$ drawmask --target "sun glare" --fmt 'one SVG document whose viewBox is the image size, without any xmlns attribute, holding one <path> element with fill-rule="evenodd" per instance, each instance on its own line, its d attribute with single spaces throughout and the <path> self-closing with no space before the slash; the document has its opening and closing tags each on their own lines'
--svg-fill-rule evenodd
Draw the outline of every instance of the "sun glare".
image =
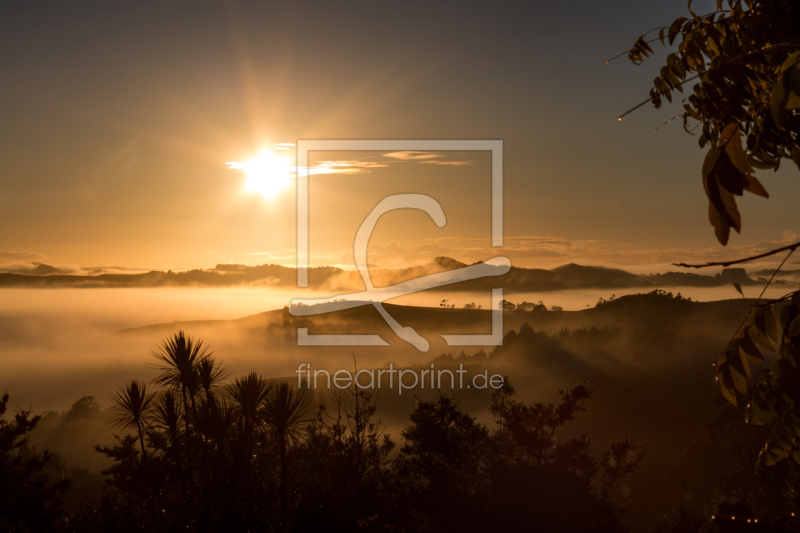
<svg viewBox="0 0 800 533">
<path fill-rule="evenodd" d="M 244 171 L 247 176 L 244 186 L 245 191 L 261 195 L 265 198 L 273 198 L 291 185 L 291 166 L 287 158 L 276 154 L 269 150 L 263 150 L 253 159 L 246 162 L 230 162 L 226 163 L 230 168 Z"/>
</svg>

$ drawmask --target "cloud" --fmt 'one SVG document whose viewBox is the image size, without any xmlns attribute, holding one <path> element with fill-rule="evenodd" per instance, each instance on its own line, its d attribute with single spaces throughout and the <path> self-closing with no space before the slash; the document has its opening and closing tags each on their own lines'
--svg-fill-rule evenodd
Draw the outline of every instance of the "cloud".
<svg viewBox="0 0 800 533">
<path fill-rule="evenodd" d="M 80 268 L 73 265 L 52 265 L 39 262 L 0 262 L 0 272 L 7 273 L 42 276 L 41 275 L 65 274 L 80 275 L 85 273 Z"/>
<path fill-rule="evenodd" d="M 38 252 L 30 251 L 15 251 L 17 250 L 4 251 L 0 250 L 0 262 L 29 262 L 40 261 L 44 259 L 45 255 Z"/>
<path fill-rule="evenodd" d="M 553 268 L 569 263 L 625 269 L 637 273 L 663 272 L 682 270 L 672 264 L 677 262 L 700 263 L 741 258 L 759 254 L 795 242 L 786 240 L 764 241 L 747 245 L 722 247 L 717 245 L 688 247 L 673 246 L 657 247 L 645 247 L 635 243 L 612 240 L 578 239 L 541 235 L 505 236 L 503 247 L 492 247 L 488 239 L 454 236 L 431 238 L 414 243 L 397 241 L 371 241 L 368 250 L 369 264 L 389 268 L 401 268 L 428 263 L 436 257 L 444 256 L 453 258 L 468 264 L 498 256 L 508 257 L 514 266 L 530 268 Z M 355 269 L 352 249 L 311 251 L 310 264 L 314 266 L 334 266 L 347 270 Z M 296 266 L 296 251 L 290 250 L 251 253 L 257 263 L 273 263 L 288 266 Z M 741 265 L 749 270 L 768 268 L 780 262 L 785 255 L 779 254 L 771 258 Z M 714 273 L 722 268 L 703 270 L 702 273 Z M 791 235 L 782 237 L 788 239 Z"/>
<path fill-rule="evenodd" d="M 469 161 L 423 161 L 420 163 L 429 164 L 441 165 L 452 166 L 464 166 L 473 164 Z"/>
<path fill-rule="evenodd" d="M 344 160 L 342 161 L 319 161 L 313 166 L 309 168 L 309 173 L 314 174 L 359 174 L 368 172 L 372 169 L 389 167 L 387 163 L 381 163 L 358 160 Z"/>
<path fill-rule="evenodd" d="M 115 266 L 94 266 L 90 267 L 80 267 L 80 274 L 83 275 L 117 274 L 132 274 L 145 273 L 153 269 L 138 268 Z"/>
<path fill-rule="evenodd" d="M 420 151 L 397 151 L 399 152 L 394 152 L 383 154 L 383 157 L 391 158 L 403 161 L 416 160 L 425 160 L 444 157 L 443 155 Z"/>
<path fill-rule="evenodd" d="M 367 173 L 377 168 L 385 168 L 393 164 L 412 162 L 448 166 L 462 166 L 471 165 L 472 161 L 458 161 L 438 160 L 446 155 L 428 152 L 412 151 L 398 151 L 382 155 L 390 160 L 381 160 L 375 161 L 373 157 L 349 160 L 336 160 L 320 161 L 308 168 L 309 174 L 358 174 Z"/>
</svg>

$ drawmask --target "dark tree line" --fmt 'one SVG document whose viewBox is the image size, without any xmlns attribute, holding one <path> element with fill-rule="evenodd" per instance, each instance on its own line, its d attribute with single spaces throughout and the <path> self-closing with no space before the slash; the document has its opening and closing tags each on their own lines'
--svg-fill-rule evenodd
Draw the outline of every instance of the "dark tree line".
<svg viewBox="0 0 800 533">
<path fill-rule="evenodd" d="M 561 393 L 560 403 L 527 405 L 518 401 L 510 384 L 492 394 L 491 412 L 495 423 L 490 427 L 463 411 L 452 394 L 417 401 L 400 433 L 401 445 L 394 443 L 376 419 L 376 404 L 371 391 L 354 389 L 332 391 L 329 406 L 314 408 L 314 392 L 253 373 L 227 381 L 226 371 L 201 343 L 180 332 L 170 337 L 155 354 L 161 372 L 153 383 L 129 381 L 113 396 L 110 423 L 121 433 L 114 444 L 95 449 L 112 460 L 99 503 L 66 510 L 60 504 L 70 481 L 44 472 L 49 455 L 24 453 L 25 436 L 39 421 L 27 412 L 18 413 L 13 422 L 0 421 L 0 505 L 4 515 L 0 529 L 12 531 L 230 532 L 247 531 L 461 531 L 511 529 L 569 532 L 626 532 L 621 520 L 624 510 L 608 495 L 612 484 L 634 473 L 643 455 L 629 438 L 613 444 L 609 450 L 596 456 L 588 436 L 563 436 L 564 427 L 585 410 L 594 392 L 582 384 Z"/>
</svg>

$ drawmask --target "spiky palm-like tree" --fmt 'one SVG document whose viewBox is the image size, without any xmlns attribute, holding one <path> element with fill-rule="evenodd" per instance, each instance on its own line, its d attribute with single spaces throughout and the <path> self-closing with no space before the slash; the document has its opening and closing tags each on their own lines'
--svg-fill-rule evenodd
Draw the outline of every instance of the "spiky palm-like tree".
<svg viewBox="0 0 800 533">
<path fill-rule="evenodd" d="M 138 435 L 142 453 L 142 464 L 147 470 L 147 458 L 144 440 L 145 427 L 149 424 L 154 407 L 153 400 L 156 393 L 148 392 L 146 384 L 133 379 L 124 385 L 121 389 L 111 396 L 111 421 L 112 427 L 127 431 L 134 430 Z"/>
<path fill-rule="evenodd" d="M 209 408 L 214 404 L 216 400 L 213 395 L 212 390 L 220 385 L 228 374 L 227 369 L 220 364 L 212 355 L 208 355 L 201 360 L 197 365 L 197 372 L 200 386 L 206 394 L 206 404 Z"/>
<path fill-rule="evenodd" d="M 252 453 L 255 428 L 259 421 L 260 409 L 272 390 L 272 385 L 264 378 L 254 371 L 243 378 L 236 378 L 229 391 L 230 398 L 234 404 L 239 425 L 240 439 L 247 463 Z"/>
<path fill-rule="evenodd" d="M 266 425 L 268 439 L 277 447 L 281 468 L 280 486 L 281 512 L 285 517 L 287 468 L 287 453 L 289 445 L 299 440 L 304 434 L 311 419 L 312 409 L 307 397 L 302 392 L 286 383 L 281 383 L 273 389 L 266 399 L 262 407 L 264 421 Z"/>
<path fill-rule="evenodd" d="M 179 462 L 177 458 L 179 455 L 179 429 L 183 422 L 184 416 L 180 409 L 174 393 L 171 391 L 165 391 L 158 399 L 155 403 L 154 410 L 154 420 L 157 426 L 166 431 L 169 436 L 176 460 L 176 465 L 180 468 Z"/>
<path fill-rule="evenodd" d="M 228 402 L 225 397 L 215 398 L 211 405 L 201 403 L 198 420 L 198 426 L 201 431 L 217 449 L 217 453 L 224 456 L 225 449 L 231 430 L 235 426 L 236 418 L 233 407 L 229 406 Z"/>
<path fill-rule="evenodd" d="M 197 369 L 200 363 L 212 354 L 207 353 L 208 347 L 204 346 L 201 340 L 196 341 L 182 331 L 167 338 L 152 355 L 161 363 L 155 366 L 162 372 L 154 381 L 159 384 L 164 385 L 181 392 L 185 410 L 185 421 L 186 445 L 189 446 L 189 438 L 190 428 L 188 406 L 192 405 L 192 414 L 196 415 L 195 397 L 199 389 L 200 383 Z"/>
</svg>

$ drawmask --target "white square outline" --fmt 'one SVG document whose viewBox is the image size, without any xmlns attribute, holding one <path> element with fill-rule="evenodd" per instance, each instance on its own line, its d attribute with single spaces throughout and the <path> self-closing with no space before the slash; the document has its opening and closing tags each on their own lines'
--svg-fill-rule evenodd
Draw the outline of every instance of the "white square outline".
<svg viewBox="0 0 800 533">
<path fill-rule="evenodd" d="M 503 247 L 503 140 L 297 140 L 297 260 L 298 288 L 308 288 L 309 248 L 309 178 L 308 151 L 492 151 L 492 247 Z"/>
<path fill-rule="evenodd" d="M 297 287 L 308 288 L 309 250 L 309 174 L 308 151 L 490 151 L 492 155 L 492 247 L 503 247 L 503 140 L 297 140 Z M 356 342 L 348 345 L 388 345 L 380 337 L 367 335 L 309 335 L 306 328 L 298 328 L 298 345 L 341 345 L 345 342 Z M 502 310 L 492 309 L 492 335 L 443 335 L 448 345 L 502 345 Z M 492 307 L 496 306 L 502 297 L 502 289 L 492 289 Z"/>
</svg>

